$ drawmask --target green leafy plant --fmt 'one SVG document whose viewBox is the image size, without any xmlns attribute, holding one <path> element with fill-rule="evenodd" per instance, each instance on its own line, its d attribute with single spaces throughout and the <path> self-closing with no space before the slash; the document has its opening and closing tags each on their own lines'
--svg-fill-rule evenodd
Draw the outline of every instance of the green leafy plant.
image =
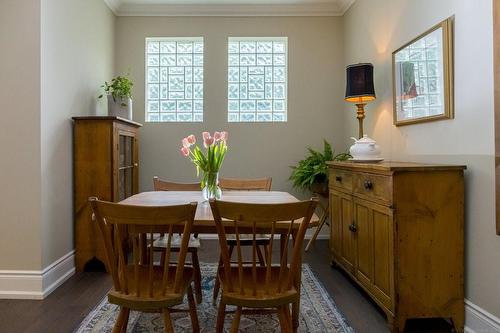
<svg viewBox="0 0 500 333">
<path fill-rule="evenodd" d="M 133 84 L 128 76 L 118 76 L 114 78 L 109 82 L 106 81 L 101 87 L 104 89 L 104 93 L 113 97 L 113 101 L 116 102 L 117 98 L 121 99 L 126 98 L 131 98 L 132 96 L 131 91 Z M 122 101 L 121 106 L 126 108 L 127 104 Z M 102 94 L 97 98 L 101 98 L 105 95 Z"/>
<path fill-rule="evenodd" d="M 294 187 L 303 190 L 312 190 L 315 184 L 325 184 L 328 179 L 328 168 L 327 161 L 341 161 L 346 160 L 352 156 L 347 153 L 343 153 L 335 154 L 330 144 L 325 139 L 324 141 L 323 152 L 317 151 L 308 146 L 309 155 L 304 159 L 298 162 L 297 166 L 292 166 L 292 173 L 289 179 L 292 181 Z"/>
</svg>

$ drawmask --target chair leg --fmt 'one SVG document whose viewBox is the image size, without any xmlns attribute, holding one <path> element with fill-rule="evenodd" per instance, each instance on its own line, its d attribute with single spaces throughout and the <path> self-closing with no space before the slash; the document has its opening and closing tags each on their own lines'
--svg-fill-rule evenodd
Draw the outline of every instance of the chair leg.
<svg viewBox="0 0 500 333">
<path fill-rule="evenodd" d="M 200 330 L 197 313 L 196 306 L 193 295 L 193 291 L 191 285 L 189 285 L 187 292 L 188 302 L 189 306 L 189 310 L 192 324 L 193 332 L 194 333 L 200 332 Z"/>
<path fill-rule="evenodd" d="M 163 312 L 164 322 L 165 328 L 165 332 L 168 333 L 174 333 L 173 324 L 171 318 L 169 309 L 164 309 Z"/>
<path fill-rule="evenodd" d="M 202 304 L 202 299 L 201 278 L 201 272 L 200 265 L 197 253 L 197 249 L 191 253 L 192 257 L 192 262 L 194 270 L 194 281 L 196 300 L 198 304 Z"/>
<path fill-rule="evenodd" d="M 216 273 L 214 285 L 213 296 L 213 305 L 216 305 L 220 287 L 219 274 L 219 273 L 222 268 L 222 257 L 220 257 Z"/>
<path fill-rule="evenodd" d="M 126 310 L 125 308 L 126 312 L 122 326 L 122 328 L 121 333 L 126 333 L 127 329 L 128 321 L 129 319 L 130 309 L 127 308 Z"/>
<path fill-rule="evenodd" d="M 219 306 L 218 311 L 216 325 L 216 332 L 218 333 L 222 333 L 223 331 L 224 326 L 225 312 L 226 304 L 221 301 L 220 303 L 219 301 Z"/>
<path fill-rule="evenodd" d="M 265 267 L 265 262 L 262 252 L 260 248 L 261 247 L 257 245 L 256 248 L 256 250 L 260 266 L 263 267 Z"/>
<path fill-rule="evenodd" d="M 217 268 L 214 286 L 213 295 L 213 305 L 216 305 L 217 300 L 220 288 L 219 273 L 222 268 L 223 263 L 222 262 L 222 256 L 220 256 L 219 259 L 218 267 Z M 231 258 L 233 250 L 234 250 L 234 246 L 231 245 L 229 248 L 229 257 Z"/>
<path fill-rule="evenodd" d="M 130 310 L 126 308 L 121 307 L 120 310 L 118 317 L 112 331 L 112 333 L 121 333 L 125 331 L 126 330 L 126 326 L 128 321 L 129 312 Z M 125 325 L 125 330 L 123 328 Z"/>
<path fill-rule="evenodd" d="M 240 322 L 242 309 L 241 307 L 237 307 L 237 309 L 235 313 L 231 328 L 231 333 L 238 333 L 239 326 Z"/>
<path fill-rule="evenodd" d="M 281 306 L 277 308 L 277 312 L 280 325 L 282 333 L 287 333 L 291 332 L 291 328 L 285 312 L 286 311 L 285 307 Z"/>
<path fill-rule="evenodd" d="M 293 326 L 292 319 L 290 311 L 290 308 L 288 304 L 284 306 L 283 305 L 284 310 L 285 318 L 288 325 L 291 330 Z"/>
</svg>

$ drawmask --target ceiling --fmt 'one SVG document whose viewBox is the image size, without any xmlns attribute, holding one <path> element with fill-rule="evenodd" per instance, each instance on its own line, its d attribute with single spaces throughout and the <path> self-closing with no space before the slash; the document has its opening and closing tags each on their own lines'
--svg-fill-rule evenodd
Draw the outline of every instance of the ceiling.
<svg viewBox="0 0 500 333">
<path fill-rule="evenodd" d="M 352 4 L 356 0 L 104 0 L 108 7 L 112 9 L 115 14 L 119 16 L 342 16 Z"/>
</svg>

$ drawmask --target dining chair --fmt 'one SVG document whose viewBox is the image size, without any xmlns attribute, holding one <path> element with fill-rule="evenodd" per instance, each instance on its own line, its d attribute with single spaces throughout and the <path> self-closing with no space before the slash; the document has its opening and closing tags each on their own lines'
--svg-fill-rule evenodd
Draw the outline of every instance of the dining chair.
<svg viewBox="0 0 500 333">
<path fill-rule="evenodd" d="M 170 206 L 133 206 L 101 201 L 93 196 L 89 201 L 104 241 L 108 267 L 113 281 L 113 287 L 108 294 L 108 301 L 119 306 L 120 310 L 118 317 L 113 329 L 113 333 L 121 333 L 126 332 L 130 310 L 146 312 L 162 312 L 165 326 L 165 332 L 173 332 L 173 326 L 170 312 L 182 310 L 171 308 L 183 303 L 184 296 L 187 295 L 192 327 L 194 332 L 199 332 L 199 327 L 195 303 L 191 284 L 194 274 L 194 268 L 184 265 L 187 252 L 187 248 L 197 206 L 196 202 L 186 204 Z M 174 225 L 183 227 L 181 246 L 175 265 L 171 260 L 170 244 L 167 244 L 166 254 L 158 265 L 153 260 L 153 233 L 159 233 L 168 234 L 171 240 Z M 148 259 L 144 260 L 143 250 L 149 252 Z M 140 243 L 145 240 L 149 243 L 149 247 L 145 247 Z M 131 247 L 131 257 L 127 250 Z"/>
<path fill-rule="evenodd" d="M 201 272 L 198 254 L 198 250 L 201 245 L 196 233 L 190 239 L 187 251 L 191 254 L 191 263 L 185 263 L 194 267 L 194 283 L 196 300 L 199 305 L 202 301 L 201 276 Z M 200 183 L 179 183 L 161 180 L 158 176 L 153 177 L 154 189 L 156 191 L 201 191 Z M 161 252 L 164 256 L 168 239 L 165 237 L 154 237 L 156 238 L 153 244 L 154 252 Z M 178 252 L 180 248 L 179 235 L 175 235 L 171 242 L 171 252 Z"/>
<path fill-rule="evenodd" d="M 301 201 L 292 203 L 268 204 L 240 203 L 209 200 L 218 234 L 223 264 L 221 269 L 218 273 L 218 279 L 221 284 L 221 299 L 219 303 L 216 327 L 216 332 L 223 332 L 223 327 L 227 305 L 237 306 L 232 324 L 231 332 L 237 332 L 242 314 L 248 312 L 277 312 L 282 332 L 293 332 L 292 316 L 290 310 L 290 304 L 299 304 L 300 296 L 300 278 L 302 262 L 302 247 L 305 234 L 318 201 L 317 197 L 307 201 Z M 258 265 L 256 236 L 264 230 L 270 233 L 269 251 L 264 266 Z M 242 257 L 242 248 L 240 238 L 241 233 L 252 234 L 252 241 L 251 260 L 250 264 L 245 264 Z M 279 264 L 272 264 L 272 252 L 273 242 L 278 232 L 281 236 L 281 251 Z M 227 241 L 227 234 L 235 234 L 237 261 L 232 264 Z M 293 246 L 289 247 L 289 239 L 293 236 Z M 284 224 L 286 229 L 278 228 L 278 224 Z"/>
<path fill-rule="evenodd" d="M 266 177 L 264 178 L 256 178 L 252 179 L 238 178 L 220 178 L 219 183 L 219 187 L 224 191 L 271 191 L 272 179 L 271 177 Z M 259 260 L 259 264 L 263 266 L 267 253 L 269 242 L 269 235 L 258 235 L 256 241 L 258 246 L 257 249 L 257 253 Z M 216 304 L 219 292 L 220 286 L 218 279 L 216 279 L 214 284 L 213 297 L 213 304 Z M 246 247 L 252 246 L 251 238 L 246 235 L 241 235 L 240 241 L 240 245 Z M 237 241 L 233 238 L 228 238 L 227 240 L 229 247 L 230 257 L 231 257 Z M 222 262 L 222 257 L 220 257 L 217 271 L 221 270 Z M 265 254 L 263 255 L 261 248 L 262 246 Z"/>
</svg>

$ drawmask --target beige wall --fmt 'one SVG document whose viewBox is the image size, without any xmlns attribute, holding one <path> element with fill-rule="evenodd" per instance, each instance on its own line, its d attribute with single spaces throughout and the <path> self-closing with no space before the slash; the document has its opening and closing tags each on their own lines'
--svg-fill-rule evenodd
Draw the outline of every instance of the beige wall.
<svg viewBox="0 0 500 333">
<path fill-rule="evenodd" d="M 0 125 L 0 164 L 0 240 L 2 256 L 0 254 L 0 270 L 27 270 L 40 269 L 41 264 L 40 251 L 40 216 L 41 212 L 40 201 L 41 186 L 40 171 L 40 55 L 40 0 L 2 0 L 0 6 L 0 42 L 2 46 L 0 66 L 0 107 L 2 118 Z"/>
<path fill-rule="evenodd" d="M 304 156 L 306 146 L 311 145 L 320 148 L 324 137 L 336 145 L 344 137 L 342 116 L 343 62 L 342 19 L 329 17 L 314 18 L 298 17 L 150 17 L 117 17 L 116 48 L 117 73 L 126 73 L 129 68 L 134 82 L 134 120 L 145 124 L 141 131 L 140 158 L 140 186 L 142 191 L 152 189 L 152 177 L 156 175 L 178 181 L 193 181 L 196 177 L 194 166 L 179 153 L 180 141 L 184 136 L 193 133 L 200 136 L 201 131 L 228 130 L 230 138 L 230 150 L 221 171 L 222 176 L 248 177 L 273 176 L 273 189 L 291 191 L 289 166 L 294 164 Z M 227 36 L 288 36 L 289 51 L 288 96 L 288 123 L 227 123 Z M 205 106 L 203 123 L 144 123 L 144 38 L 160 36 L 203 36 L 205 45 L 204 88 Z"/>
<path fill-rule="evenodd" d="M 41 80 L 42 84 L 41 113 L 41 174 L 42 178 L 41 215 L 42 267 L 45 267 L 64 255 L 73 250 L 73 193 L 72 148 L 72 116 L 95 114 L 105 114 L 104 101 L 97 102 L 96 97 L 100 94 L 99 86 L 114 75 L 114 29 L 115 17 L 102 0 L 42 0 L 41 49 Z"/>
<path fill-rule="evenodd" d="M 492 2 L 488 0 L 483 1 L 461 0 L 357 0 L 344 17 L 345 63 L 372 62 L 375 67 L 375 84 L 378 100 L 367 107 L 366 132 L 377 140 L 384 151 L 383 155 L 387 159 L 466 164 L 468 168 L 466 175 L 466 298 L 495 315 L 500 317 L 500 266 L 497 261 L 500 251 L 500 237 L 495 235 L 494 188 L 494 162 L 492 40 Z M 442 20 L 455 14 L 455 119 L 401 127 L 392 126 L 392 105 L 391 52 Z M 357 133 L 354 112 L 345 123 L 351 134 Z"/>
</svg>

